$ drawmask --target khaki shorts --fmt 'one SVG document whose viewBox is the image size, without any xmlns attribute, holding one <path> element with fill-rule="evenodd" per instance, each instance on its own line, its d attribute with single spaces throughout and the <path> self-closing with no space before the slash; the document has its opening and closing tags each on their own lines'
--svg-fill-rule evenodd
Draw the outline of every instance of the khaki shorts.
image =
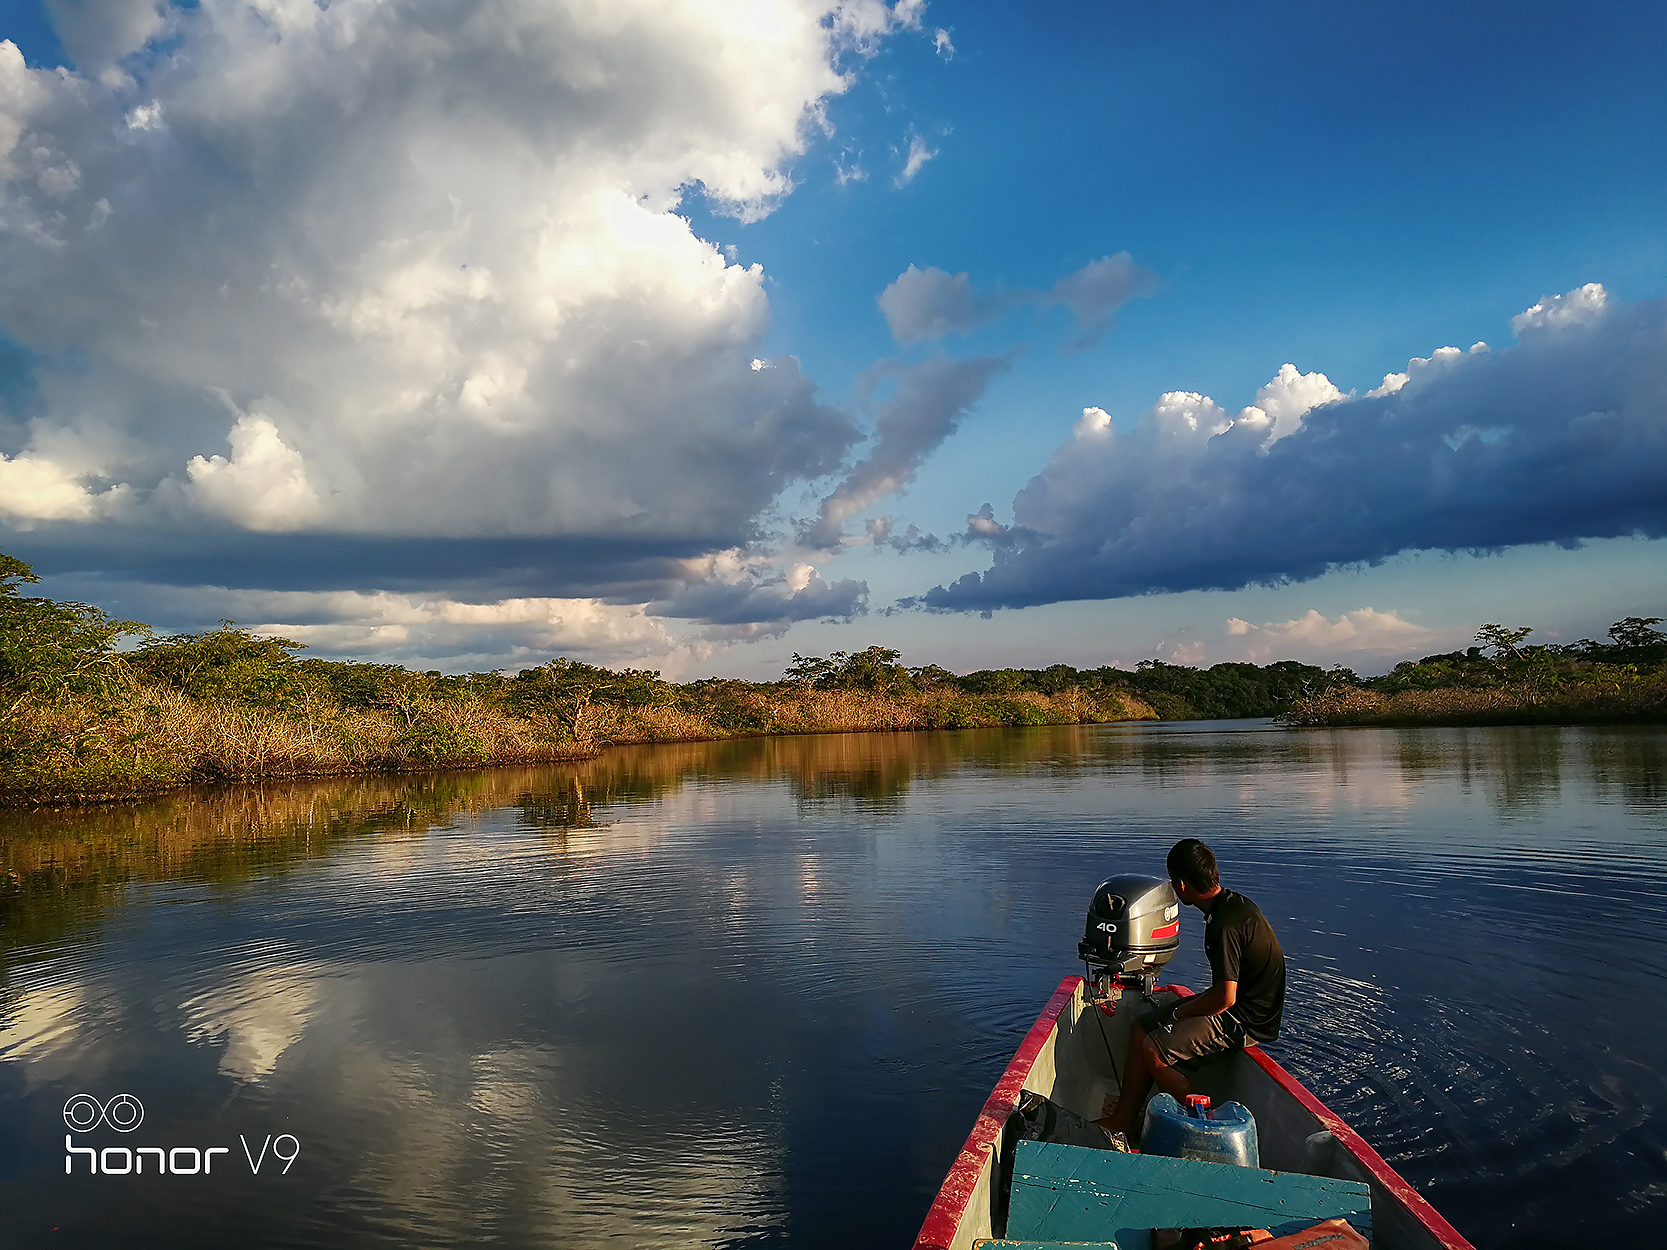
<svg viewBox="0 0 1667 1250">
<path fill-rule="evenodd" d="M 1160 1057 L 1166 1066 L 1201 1058 L 1224 1051 L 1243 1047 L 1247 1040 L 1241 1026 L 1231 1017 L 1225 1013 L 1214 1016 L 1192 1017 L 1174 1021 L 1168 1029 L 1161 1026 L 1148 1027 L 1148 1037 L 1157 1049 Z"/>
</svg>

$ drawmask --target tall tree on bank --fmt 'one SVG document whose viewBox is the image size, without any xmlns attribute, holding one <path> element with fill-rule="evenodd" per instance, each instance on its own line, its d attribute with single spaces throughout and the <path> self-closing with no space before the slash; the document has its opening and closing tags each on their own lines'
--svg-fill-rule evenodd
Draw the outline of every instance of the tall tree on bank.
<svg viewBox="0 0 1667 1250">
<path fill-rule="evenodd" d="M 69 694 L 109 694 L 122 678 L 114 647 L 121 638 L 149 633 L 147 625 L 115 619 L 103 610 L 87 604 L 24 596 L 20 587 L 40 581 L 30 565 L 0 552 L 0 724 L 11 718 L 27 701 L 55 699 Z"/>
</svg>

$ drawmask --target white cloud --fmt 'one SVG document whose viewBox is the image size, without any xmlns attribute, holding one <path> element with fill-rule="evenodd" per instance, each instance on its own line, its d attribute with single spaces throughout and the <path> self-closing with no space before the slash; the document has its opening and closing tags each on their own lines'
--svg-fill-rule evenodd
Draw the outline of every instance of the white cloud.
<svg viewBox="0 0 1667 1250">
<path fill-rule="evenodd" d="M 275 424 L 262 416 L 240 415 L 228 435 L 233 457 L 194 457 L 187 466 L 190 497 L 207 511 L 227 517 L 253 531 L 282 532 L 306 528 L 320 513 L 319 499 L 310 486 L 303 457 L 283 441 Z"/>
<path fill-rule="evenodd" d="M 0 455 L 0 516 L 12 517 L 24 522 L 51 520 L 90 520 L 99 513 L 99 500 L 80 483 L 74 475 L 52 460 L 37 456 L 21 455 L 9 459 Z"/>
<path fill-rule="evenodd" d="M 125 115 L 125 124 L 129 130 L 156 130 L 162 127 L 162 109 L 160 104 L 155 101 L 149 103 L 137 106 Z"/>
<path fill-rule="evenodd" d="M 1608 304 L 1607 292 L 1600 283 L 1589 283 L 1561 295 L 1544 297 L 1512 320 L 1512 329 L 1518 336 L 1538 330 L 1551 330 L 1590 323 L 1602 315 Z"/>
<path fill-rule="evenodd" d="M 1313 608 L 1296 619 L 1257 625 L 1238 618 L 1229 618 L 1224 631 L 1231 641 L 1223 650 L 1233 658 L 1262 663 L 1294 657 L 1308 662 L 1328 662 L 1341 657 L 1371 657 L 1402 654 L 1433 639 L 1430 630 L 1402 618 L 1396 611 L 1381 612 L 1369 606 L 1328 618 Z"/>
<path fill-rule="evenodd" d="M 609 664 L 657 660 L 675 663 L 684 647 L 664 619 L 648 614 L 643 604 L 612 604 L 597 598 L 517 597 L 473 602 L 440 594 L 348 591 L 275 591 L 206 586 L 167 587 L 106 583 L 99 589 L 128 611 L 177 629 L 200 629 L 219 619 L 234 619 L 263 634 L 290 638 L 325 656 L 345 656 L 455 671 L 532 666 L 560 653 Z"/>
<path fill-rule="evenodd" d="M 791 622 L 814 619 L 847 619 L 867 612 L 868 584 L 851 578 L 828 583 L 811 563 L 797 561 L 785 570 L 777 570 L 768 559 L 732 551 L 685 564 L 683 582 L 646 606 L 647 611 L 662 616 L 701 621 L 711 627 L 702 636 L 739 642 L 780 634 Z"/>
<path fill-rule="evenodd" d="M 1264 419 L 1269 423 L 1269 443 L 1295 432 L 1307 412 L 1320 405 L 1343 398 L 1343 393 L 1322 373 L 1301 374 L 1294 365 L 1286 363 L 1271 381 L 1258 390 L 1254 404 L 1241 411 L 1237 420 L 1243 422 Z"/>
<path fill-rule="evenodd" d="M 1156 278 L 1150 271 L 1134 263 L 1130 254 L 1125 251 L 1092 262 L 1081 269 L 1059 280 L 1050 291 L 1035 300 L 1043 306 L 1063 305 L 1073 313 L 1081 330 L 1071 345 L 1079 348 L 1091 345 L 1111 329 L 1116 311 L 1131 299 L 1148 296 L 1156 289 Z"/>
<path fill-rule="evenodd" d="M 1412 382 L 1424 382 L 1433 379 L 1464 358 L 1465 354 L 1452 345 L 1436 349 L 1428 358 L 1418 357 L 1412 358 L 1404 372 L 1386 374 L 1380 386 L 1366 392 L 1367 399 L 1395 393 Z M 1476 342 L 1469 350 L 1470 355 L 1482 354 L 1490 350 L 1486 342 Z"/>
<path fill-rule="evenodd" d="M 1103 409 L 1096 406 L 1083 408 L 1081 417 L 1073 427 L 1073 438 L 1088 439 L 1106 436 L 1112 432 L 1111 416 Z"/>
<path fill-rule="evenodd" d="M 226 525 L 256 530 L 495 539 L 508 535 L 622 539 L 670 552 L 751 541 L 761 512 L 789 484 L 833 471 L 857 434 L 847 416 L 822 404 L 791 358 L 752 368 L 769 317 L 762 268 L 733 263 L 676 211 L 691 188 L 742 221 L 760 217 L 792 189 L 788 163 L 826 129 L 825 106 L 854 80 L 846 58 L 919 18 L 920 6 L 783 0 L 738 8 L 721 0 L 624 0 L 604 6 L 495 0 L 436 9 L 405 0 L 160 7 L 128 0 L 61 0 L 54 12 L 73 54 L 93 69 L 165 36 L 168 54 L 129 57 L 122 73 L 32 71 L 12 44 L 0 42 L 0 329 L 32 351 L 42 412 L 11 459 L 33 465 L 56 438 L 84 444 L 106 482 L 127 484 L 132 531 L 172 524 L 183 496 Z M 98 519 L 61 482 L 35 511 L 63 522 Z M 223 401 L 242 413 L 226 456 Z"/>
<path fill-rule="evenodd" d="M 1206 395 L 1168 392 L 1125 433 L 1089 409 L 1069 440 L 1014 499 L 1012 526 L 990 520 L 989 542 L 995 563 L 914 601 L 933 608 L 971 610 L 1195 589 L 1227 589 L 1311 578 L 1341 564 L 1378 562 L 1405 550 L 1479 550 L 1630 535 L 1667 537 L 1667 302 L 1612 306 L 1599 286 L 1542 301 L 1516 322 L 1521 343 L 1505 351 L 1442 349 L 1364 396 L 1341 396 L 1325 377 L 1286 367 L 1236 418 Z"/>
<path fill-rule="evenodd" d="M 527 668 L 562 654 L 596 663 L 645 665 L 676 672 L 713 651 L 710 643 L 738 643 L 778 636 L 798 620 L 846 618 L 866 612 L 867 584 L 852 579 L 826 580 L 813 565 L 797 561 L 783 570 L 769 554 L 733 549 L 672 564 L 626 602 L 595 596 L 465 596 L 444 591 L 274 590 L 208 585 L 165 585 L 83 578 L 57 579 L 56 594 L 109 603 L 119 614 L 147 620 L 165 630 L 186 632 L 209 628 L 218 620 L 233 619 L 258 633 L 294 639 L 318 654 L 457 671 Z"/>
<path fill-rule="evenodd" d="M 919 29 L 926 6 L 926 0 L 897 0 L 892 9 L 892 20 L 910 29 Z"/>
<path fill-rule="evenodd" d="M 897 178 L 897 186 L 909 185 L 926 163 L 938 156 L 938 150 L 931 148 L 920 135 L 911 136 L 904 166 Z"/>
<path fill-rule="evenodd" d="M 480 603 L 386 593 L 331 592 L 296 596 L 293 605 L 309 615 L 325 615 L 335 619 L 303 625 L 274 620 L 257 627 L 262 632 L 289 637 L 322 652 L 445 660 L 450 668 L 463 659 L 493 668 L 539 663 L 553 654 L 576 654 L 610 662 L 673 654 L 678 648 L 662 622 L 647 615 L 641 605 L 610 605 L 595 599 L 520 598 Z"/>
</svg>

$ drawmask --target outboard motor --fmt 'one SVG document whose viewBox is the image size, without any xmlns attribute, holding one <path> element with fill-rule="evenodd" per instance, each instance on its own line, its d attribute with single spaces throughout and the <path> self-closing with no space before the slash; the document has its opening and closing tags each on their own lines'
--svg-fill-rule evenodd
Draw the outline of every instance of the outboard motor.
<svg viewBox="0 0 1667 1250">
<path fill-rule="evenodd" d="M 1109 990 L 1122 983 L 1150 993 L 1159 973 L 1179 949 L 1179 903 L 1169 881 L 1132 874 L 1110 878 L 1097 888 L 1088 910 L 1084 937 L 1079 946 L 1079 955 L 1088 966 L 1090 983 L 1098 990 Z"/>
</svg>

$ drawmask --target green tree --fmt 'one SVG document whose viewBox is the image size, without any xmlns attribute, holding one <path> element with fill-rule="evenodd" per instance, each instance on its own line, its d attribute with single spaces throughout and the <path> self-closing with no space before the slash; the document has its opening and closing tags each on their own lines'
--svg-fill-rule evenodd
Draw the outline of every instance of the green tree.
<svg viewBox="0 0 1667 1250">
<path fill-rule="evenodd" d="M 1530 703 L 1536 703 L 1549 691 L 1562 683 L 1567 665 L 1553 650 L 1543 646 L 1524 646 L 1526 639 L 1533 631 L 1532 627 L 1509 628 L 1490 623 L 1482 626 L 1475 636 L 1478 644 L 1492 650 L 1494 669 L 1506 683 L 1521 686 L 1528 695 Z"/>
<path fill-rule="evenodd" d="M 912 667 L 908 670 L 911 683 L 917 689 L 923 690 L 951 683 L 955 680 L 954 674 L 935 663 L 922 666 Z"/>
<path fill-rule="evenodd" d="M 1608 635 L 1616 649 L 1644 653 L 1644 658 L 1658 661 L 1667 657 L 1667 634 L 1652 627 L 1663 622 L 1663 618 L 1651 617 L 1627 617 L 1611 626 Z"/>
<path fill-rule="evenodd" d="M 1628 617 L 1612 625 L 1608 631 L 1609 636 L 1617 646 L 1632 648 L 1658 645 L 1667 641 L 1667 634 L 1652 627 L 1663 622 L 1663 618 L 1651 617 Z"/>
<path fill-rule="evenodd" d="M 916 683 L 911 671 L 900 663 L 901 651 L 874 645 L 856 653 L 837 651 L 828 658 L 793 654 L 793 663 L 784 673 L 784 680 L 809 688 L 824 689 L 863 689 L 889 693 L 896 693 L 915 689 Z"/>
<path fill-rule="evenodd" d="M 1426 691 L 1448 688 L 1459 684 L 1457 670 L 1452 663 L 1440 660 L 1419 662 L 1407 661 L 1397 664 L 1391 672 L 1378 683 L 1386 692 L 1395 693 L 1409 690 Z"/>
<path fill-rule="evenodd" d="M 834 675 L 838 668 L 837 660 L 832 660 L 822 657 L 801 655 L 795 652 L 792 656 L 793 662 L 784 673 L 784 680 L 801 686 L 807 689 L 820 686 Z"/>
<path fill-rule="evenodd" d="M 998 695 L 1015 693 L 1030 688 L 1030 675 L 1023 669 L 998 669 L 994 670 L 983 670 L 968 674 L 958 679 L 957 683 L 967 694 Z"/>
<path fill-rule="evenodd" d="M 547 724 L 554 733 L 583 743 L 590 738 L 588 723 L 595 708 L 601 706 L 630 707 L 647 705 L 661 701 L 670 689 L 656 671 L 624 669 L 617 672 L 560 656 L 547 664 L 518 673 L 511 704 L 520 714 Z"/>
<path fill-rule="evenodd" d="M 115 646 L 122 638 L 146 633 L 146 625 L 115 619 L 101 609 L 86 604 L 29 597 L 19 594 L 21 586 L 40 581 L 29 564 L 0 552 L 0 723 L 10 718 L 30 699 L 47 700 L 73 694 L 110 694 L 123 677 Z"/>
<path fill-rule="evenodd" d="M 1503 663 L 1513 659 L 1523 659 L 1522 643 L 1534 632 L 1533 627 L 1508 628 L 1497 624 L 1488 623 L 1481 626 L 1475 636 L 1475 641 L 1481 646 L 1492 650 L 1496 663 Z"/>
<path fill-rule="evenodd" d="M 171 686 L 194 698 L 284 710 L 294 708 L 306 693 L 308 670 L 297 664 L 292 653 L 304 649 L 304 645 L 287 639 L 255 634 L 224 619 L 217 629 L 196 634 L 182 634 L 159 639 L 131 654 L 130 661 L 134 668 L 158 684 Z"/>
<path fill-rule="evenodd" d="M 874 645 L 855 653 L 835 652 L 833 657 L 839 666 L 834 682 L 838 688 L 871 690 L 882 692 L 895 692 L 910 687 L 910 675 L 907 669 L 899 663 L 901 653 L 897 650 Z"/>
</svg>

